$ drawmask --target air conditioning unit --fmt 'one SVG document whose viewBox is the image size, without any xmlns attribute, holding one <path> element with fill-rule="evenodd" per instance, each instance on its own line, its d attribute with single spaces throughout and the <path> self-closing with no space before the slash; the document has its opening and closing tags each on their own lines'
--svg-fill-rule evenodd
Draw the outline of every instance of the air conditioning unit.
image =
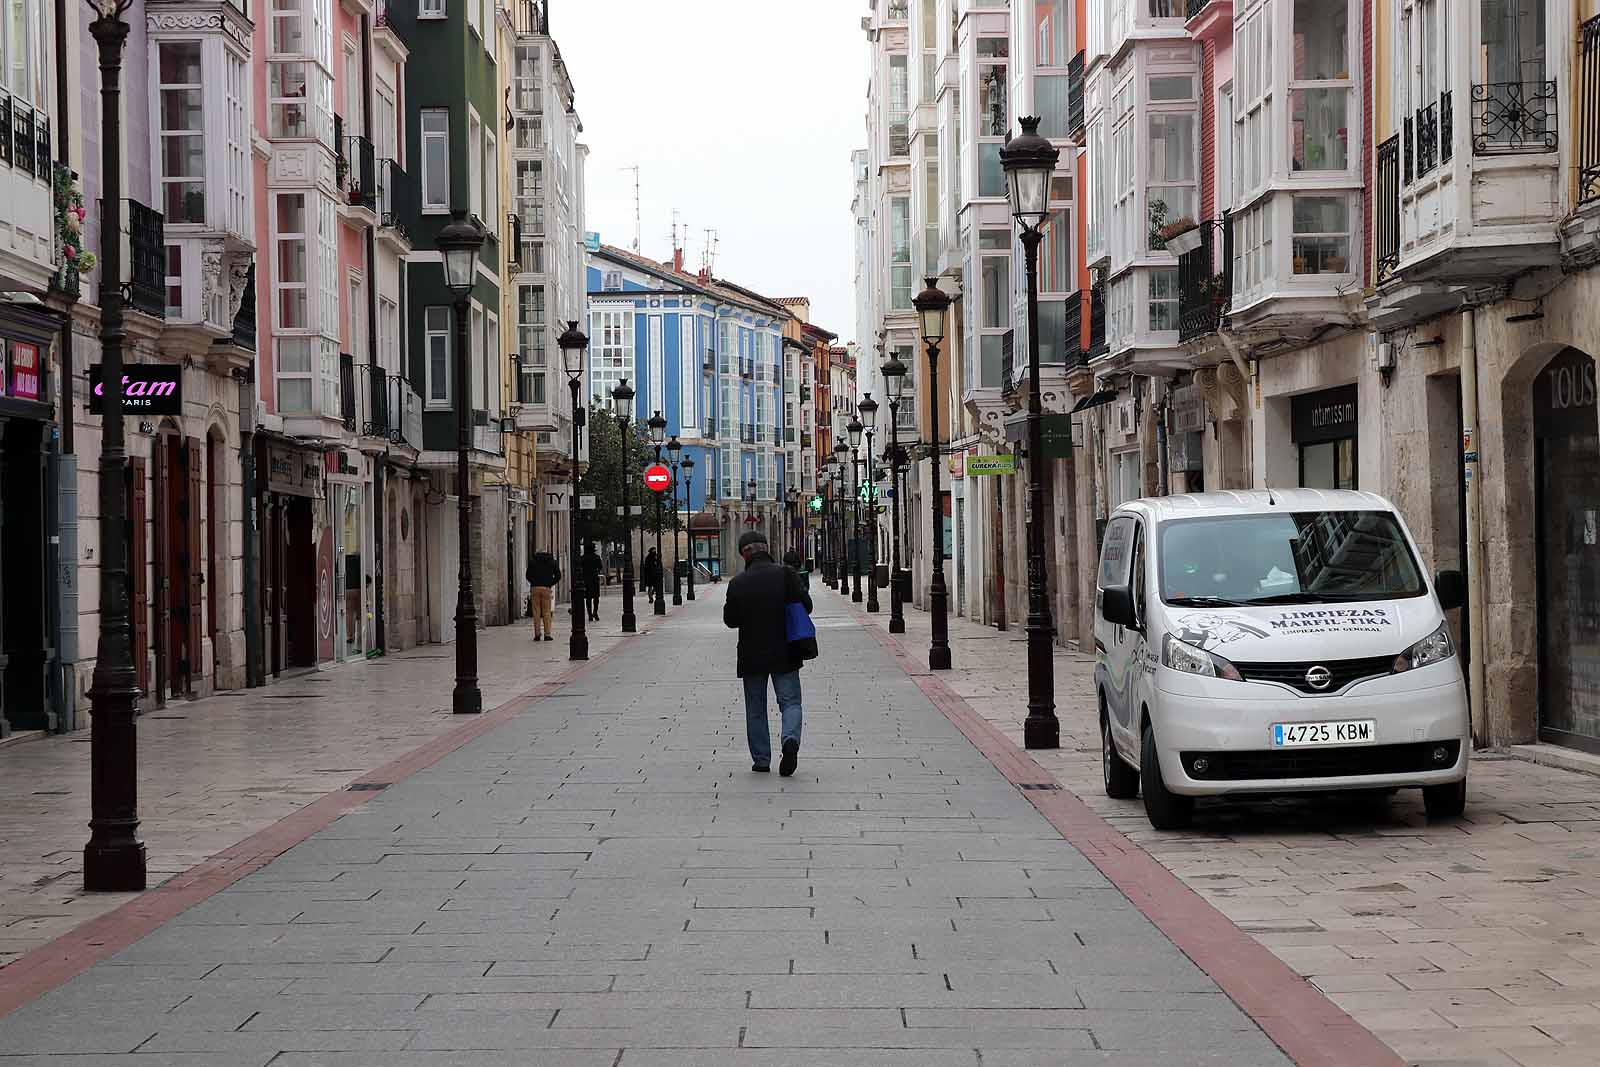
<svg viewBox="0 0 1600 1067">
<path fill-rule="evenodd" d="M 1119 432 L 1126 433 L 1134 433 L 1136 426 L 1133 398 L 1127 398 L 1116 403 L 1116 421 Z"/>
</svg>

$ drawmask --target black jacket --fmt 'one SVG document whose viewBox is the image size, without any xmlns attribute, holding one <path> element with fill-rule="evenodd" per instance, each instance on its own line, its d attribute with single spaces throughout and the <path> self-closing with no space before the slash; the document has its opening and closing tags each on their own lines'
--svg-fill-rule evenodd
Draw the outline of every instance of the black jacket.
<svg viewBox="0 0 1600 1067">
<path fill-rule="evenodd" d="M 741 678 L 798 671 L 804 662 L 791 654 L 785 623 L 785 605 L 791 601 L 803 604 L 808 614 L 812 611 L 812 602 L 796 573 L 791 569 L 775 562 L 770 555 L 758 555 L 729 584 L 724 607 L 724 621 L 727 627 L 738 630 L 737 674 Z"/>
<path fill-rule="evenodd" d="M 538 587 L 553 587 L 561 581 L 561 570 L 555 558 L 547 552 L 537 552 L 530 560 L 527 571 L 527 578 L 531 585 Z"/>
<path fill-rule="evenodd" d="M 592 555 L 581 556 L 581 562 L 586 589 L 590 595 L 598 595 L 604 570 L 604 564 L 598 554 Z"/>
</svg>

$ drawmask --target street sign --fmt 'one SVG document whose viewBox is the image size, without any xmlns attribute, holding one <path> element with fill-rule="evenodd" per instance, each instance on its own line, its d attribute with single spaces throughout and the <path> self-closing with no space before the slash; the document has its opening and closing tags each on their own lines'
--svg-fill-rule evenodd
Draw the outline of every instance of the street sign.
<svg viewBox="0 0 1600 1067">
<path fill-rule="evenodd" d="M 657 493 L 665 492 L 671 485 L 671 473 L 667 465 L 655 464 L 646 469 L 644 473 L 644 479 L 646 487 Z"/>
<path fill-rule="evenodd" d="M 550 513 L 565 513 L 570 511 L 571 503 L 571 486 L 566 483 L 545 485 L 544 490 L 545 510 Z"/>
<path fill-rule="evenodd" d="M 628 514 L 637 516 L 642 515 L 644 510 L 642 505 L 630 505 Z M 615 513 L 619 516 L 624 516 L 624 511 L 623 506 L 619 505 L 615 507 Z"/>
<path fill-rule="evenodd" d="M 592 511 L 596 509 L 596 496 L 592 494 L 582 494 L 579 498 L 579 509 L 582 511 Z"/>
<path fill-rule="evenodd" d="M 1016 473 L 1015 457 L 1009 454 L 985 456 L 968 454 L 965 463 L 965 472 L 967 476 L 1004 475 L 1012 475 Z"/>
</svg>

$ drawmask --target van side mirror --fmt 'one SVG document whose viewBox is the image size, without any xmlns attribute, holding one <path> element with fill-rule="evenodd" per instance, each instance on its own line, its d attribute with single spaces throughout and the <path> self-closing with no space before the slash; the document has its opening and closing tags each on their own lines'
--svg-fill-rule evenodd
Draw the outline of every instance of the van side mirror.
<svg viewBox="0 0 1600 1067">
<path fill-rule="evenodd" d="M 1138 626 L 1131 589 L 1128 585 L 1106 586 L 1101 592 L 1101 613 L 1108 623 L 1133 628 Z"/>
<path fill-rule="evenodd" d="M 1435 592 L 1443 610 L 1450 610 L 1462 607 L 1466 603 L 1467 593 L 1465 575 L 1459 570 L 1441 570 L 1435 576 Z"/>
</svg>

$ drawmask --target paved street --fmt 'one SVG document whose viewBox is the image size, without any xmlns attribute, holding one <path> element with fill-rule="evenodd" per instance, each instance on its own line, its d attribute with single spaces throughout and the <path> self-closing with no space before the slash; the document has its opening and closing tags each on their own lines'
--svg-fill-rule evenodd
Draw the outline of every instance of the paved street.
<svg viewBox="0 0 1600 1067">
<path fill-rule="evenodd" d="M 793 779 L 750 774 L 718 591 L 427 768 L 383 790 L 269 864 L 0 1022 L 0 1054 L 7 1063 L 381 1064 L 436 1063 L 1063 1063 L 1270 1064 L 1288 1062 L 1261 1030 L 1091 866 L 949 722 L 831 593 L 818 592 L 825 660 L 805 673 L 809 713 L 800 771 Z"/>
</svg>

